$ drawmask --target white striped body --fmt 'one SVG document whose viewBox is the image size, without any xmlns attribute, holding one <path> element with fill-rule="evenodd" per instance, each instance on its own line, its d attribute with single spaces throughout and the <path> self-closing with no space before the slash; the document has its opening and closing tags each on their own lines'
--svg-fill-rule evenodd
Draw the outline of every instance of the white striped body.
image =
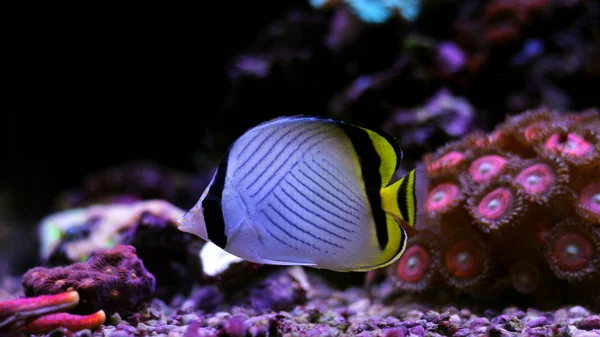
<svg viewBox="0 0 600 337">
<path fill-rule="evenodd" d="M 351 270 L 374 265 L 381 255 L 370 205 L 368 201 L 360 165 L 351 142 L 340 127 L 333 123 L 325 123 L 321 120 L 304 119 L 300 121 L 286 118 L 259 125 L 248 131 L 233 144 L 228 154 L 228 162 L 222 196 L 222 204 L 227 242 L 225 250 L 244 259 L 260 263 L 305 265 L 334 270 Z"/>
</svg>

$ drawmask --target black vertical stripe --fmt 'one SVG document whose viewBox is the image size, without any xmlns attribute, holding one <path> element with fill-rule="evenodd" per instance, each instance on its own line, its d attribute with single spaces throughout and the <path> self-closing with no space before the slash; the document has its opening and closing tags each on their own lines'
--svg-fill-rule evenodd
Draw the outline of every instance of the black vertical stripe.
<svg viewBox="0 0 600 337">
<path fill-rule="evenodd" d="M 411 225 L 415 226 L 417 221 L 417 205 L 419 201 L 418 199 L 417 201 L 416 192 L 417 188 L 416 183 L 417 183 L 416 170 L 414 170 L 413 172 L 412 170 L 413 177 L 413 181 L 414 185 L 412 191 L 412 195 L 414 203 L 413 212 L 413 224 Z"/>
<path fill-rule="evenodd" d="M 401 214 L 400 214 L 403 220 L 407 222 L 409 221 L 408 212 L 408 210 L 406 198 L 406 194 L 408 181 L 409 181 L 408 176 L 407 176 L 403 178 L 399 188 L 398 187 L 397 200 L 398 206 Z"/>
<path fill-rule="evenodd" d="M 224 249 L 227 243 L 227 237 L 225 233 L 225 226 L 222 205 L 222 196 L 227 170 L 229 155 L 229 149 L 223 157 L 217 168 L 213 181 L 205 198 L 202 202 L 203 213 L 205 220 L 208 237 L 208 239 L 218 246 Z"/>
<path fill-rule="evenodd" d="M 341 122 L 339 124 L 352 143 L 359 159 L 360 164 L 368 201 L 371 207 L 378 241 L 381 250 L 384 250 L 389 240 L 386 221 L 386 215 L 381 206 L 381 200 L 380 191 L 382 183 L 380 169 L 381 159 L 375 148 L 366 130 Z"/>
</svg>

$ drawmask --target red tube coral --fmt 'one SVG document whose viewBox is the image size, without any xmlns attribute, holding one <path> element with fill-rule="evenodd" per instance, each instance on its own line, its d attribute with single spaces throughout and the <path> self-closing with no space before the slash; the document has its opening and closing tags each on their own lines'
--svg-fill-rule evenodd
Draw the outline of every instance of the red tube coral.
<svg viewBox="0 0 600 337">
<path fill-rule="evenodd" d="M 106 319 L 106 313 L 102 310 L 97 311 L 99 312 L 84 316 L 75 315 L 67 313 L 54 313 L 37 318 L 19 329 L 21 331 L 28 333 L 38 333 L 51 331 L 60 327 L 64 327 L 69 331 L 74 332 L 86 329 L 93 329 L 103 324 Z"/>
<path fill-rule="evenodd" d="M 79 292 L 73 291 L 68 291 L 50 295 L 42 295 L 34 297 L 17 298 L 0 301 L 0 336 L 8 332 L 11 335 L 18 331 L 30 333 L 48 332 L 56 328 L 61 326 L 72 332 L 84 329 L 93 329 L 104 323 L 105 317 L 103 311 L 90 316 L 80 316 L 67 314 L 66 312 L 77 306 L 80 300 Z"/>
</svg>

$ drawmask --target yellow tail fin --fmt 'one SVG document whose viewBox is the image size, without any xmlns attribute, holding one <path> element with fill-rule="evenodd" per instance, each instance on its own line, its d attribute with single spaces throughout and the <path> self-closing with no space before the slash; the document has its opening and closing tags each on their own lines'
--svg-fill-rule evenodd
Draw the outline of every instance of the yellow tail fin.
<svg viewBox="0 0 600 337">
<path fill-rule="evenodd" d="M 382 208 L 387 212 L 407 223 L 412 227 L 421 228 L 424 226 L 425 216 L 425 205 L 428 193 L 428 183 L 426 167 L 420 164 L 417 168 L 411 171 L 404 177 L 392 184 L 382 189 L 381 193 L 382 201 Z"/>
</svg>

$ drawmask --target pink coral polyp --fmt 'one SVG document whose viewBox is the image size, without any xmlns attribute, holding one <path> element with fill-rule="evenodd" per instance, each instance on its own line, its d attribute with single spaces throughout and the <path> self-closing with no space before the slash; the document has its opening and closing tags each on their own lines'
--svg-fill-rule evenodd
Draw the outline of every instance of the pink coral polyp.
<svg viewBox="0 0 600 337">
<path fill-rule="evenodd" d="M 583 236 L 577 233 L 566 233 L 557 238 L 553 245 L 553 253 L 556 260 L 560 267 L 569 271 L 577 271 L 582 269 L 592 260 L 593 248 L 591 243 Z"/>
<path fill-rule="evenodd" d="M 461 162 L 464 158 L 464 154 L 458 151 L 453 151 L 444 155 L 439 159 L 433 163 L 431 165 L 430 170 L 434 170 L 438 169 L 442 167 L 451 167 L 456 165 Z"/>
<path fill-rule="evenodd" d="M 430 264 L 429 262 L 430 258 L 428 251 L 419 245 L 413 245 L 405 251 L 398 264 L 397 271 L 398 277 L 407 282 L 417 282 L 421 280 L 425 274 Z"/>
<path fill-rule="evenodd" d="M 453 245 L 448 251 L 445 256 L 445 263 L 447 268 L 452 276 L 458 278 L 469 278 L 477 274 L 482 264 L 482 253 L 477 246 L 470 242 L 464 241 L 460 241 Z"/>
<path fill-rule="evenodd" d="M 450 205 L 457 199 L 460 192 L 460 188 L 456 185 L 451 183 L 441 183 L 435 187 L 430 191 L 427 204 L 427 208 L 429 212 L 434 212 L 442 210 Z"/>
<path fill-rule="evenodd" d="M 538 139 L 539 135 L 539 131 L 546 125 L 546 121 L 539 121 L 533 123 L 525 128 L 523 132 L 523 136 L 528 142 L 532 143 Z"/>
<path fill-rule="evenodd" d="M 585 140 L 584 138 L 574 133 L 568 133 L 565 140 L 559 133 L 552 134 L 546 141 L 545 144 L 546 149 L 554 152 L 558 152 L 578 158 L 590 156 L 593 151 L 593 145 Z"/>
<path fill-rule="evenodd" d="M 507 188 L 501 187 L 492 191 L 485 196 L 481 201 L 478 206 L 478 212 L 481 217 L 487 219 L 494 221 L 500 219 L 509 212 L 513 202 L 513 197 L 512 192 Z"/>
<path fill-rule="evenodd" d="M 506 163 L 506 159 L 504 157 L 497 155 L 488 155 L 479 158 L 474 161 L 469 168 L 469 173 L 474 180 L 478 183 L 482 183 L 488 181 L 498 175 Z"/>
<path fill-rule="evenodd" d="M 464 158 L 464 156 L 461 152 L 455 151 L 453 151 L 443 156 L 439 161 L 441 165 L 447 166 L 451 166 L 455 165 L 459 162 Z"/>
<path fill-rule="evenodd" d="M 548 165 L 541 163 L 536 163 L 524 169 L 517 175 L 516 180 L 518 184 L 522 186 L 525 192 L 529 194 L 533 194 L 542 195 L 548 192 L 552 187 L 555 181 L 555 176 L 552 169 Z"/>
</svg>

